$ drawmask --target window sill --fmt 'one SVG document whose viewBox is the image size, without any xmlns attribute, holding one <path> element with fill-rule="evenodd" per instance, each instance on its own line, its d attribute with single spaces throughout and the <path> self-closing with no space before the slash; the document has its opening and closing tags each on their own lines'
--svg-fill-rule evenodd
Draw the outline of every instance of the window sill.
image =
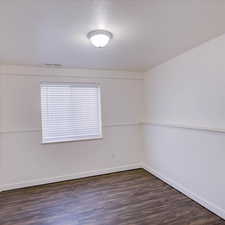
<svg viewBox="0 0 225 225">
<path fill-rule="evenodd" d="M 65 140 L 67 139 L 63 140 L 55 140 L 43 141 L 42 139 L 41 143 L 42 145 L 51 144 L 63 143 L 72 142 L 78 142 L 89 141 L 102 140 L 103 138 L 103 136 L 99 136 L 97 137 L 91 137 L 83 138 L 75 139 L 71 139 Z"/>
</svg>

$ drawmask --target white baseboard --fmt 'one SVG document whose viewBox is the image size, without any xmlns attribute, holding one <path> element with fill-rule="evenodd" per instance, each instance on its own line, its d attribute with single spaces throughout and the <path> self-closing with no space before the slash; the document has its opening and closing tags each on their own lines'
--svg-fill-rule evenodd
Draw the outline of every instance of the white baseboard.
<svg viewBox="0 0 225 225">
<path fill-rule="evenodd" d="M 142 166 L 143 170 L 144 169 L 155 176 L 171 186 L 185 195 L 196 202 L 217 215 L 222 218 L 225 219 L 225 210 L 217 206 L 213 203 L 209 202 L 205 200 L 201 197 L 188 190 L 180 184 L 176 182 L 168 177 L 164 175 L 158 171 L 155 170 L 149 166 L 143 163 Z"/>
<path fill-rule="evenodd" d="M 99 175 L 107 174 L 115 172 L 119 172 L 129 170 L 140 168 L 141 168 L 141 164 L 137 163 L 135 164 L 131 164 L 123 166 L 117 167 L 109 168 L 98 170 L 94 170 L 85 172 L 81 172 L 73 174 L 62 176 L 55 177 L 51 178 L 38 179 L 27 181 L 21 182 L 19 183 L 7 184 L 0 187 L 0 191 L 3 191 L 15 189 L 27 187 L 39 185 L 51 183 L 63 181 L 76 179 L 81 178 L 94 176 Z"/>
</svg>

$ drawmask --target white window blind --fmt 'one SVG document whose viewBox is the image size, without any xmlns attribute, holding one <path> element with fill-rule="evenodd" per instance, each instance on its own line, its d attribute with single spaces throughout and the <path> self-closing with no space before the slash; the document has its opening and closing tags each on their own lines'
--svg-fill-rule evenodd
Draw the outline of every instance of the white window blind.
<svg viewBox="0 0 225 225">
<path fill-rule="evenodd" d="M 101 117 L 101 109 L 100 88 L 97 84 L 81 83 L 59 83 L 41 82 L 41 103 L 42 125 L 42 143 L 60 142 L 77 140 L 94 139 L 102 137 Z"/>
</svg>

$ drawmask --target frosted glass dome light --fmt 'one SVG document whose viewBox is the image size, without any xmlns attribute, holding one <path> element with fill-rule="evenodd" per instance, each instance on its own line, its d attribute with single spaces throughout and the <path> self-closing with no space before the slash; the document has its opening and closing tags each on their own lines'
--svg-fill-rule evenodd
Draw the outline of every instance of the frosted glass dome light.
<svg viewBox="0 0 225 225">
<path fill-rule="evenodd" d="M 88 38 L 93 45 L 98 48 L 101 48 L 106 46 L 112 38 L 113 36 L 111 32 L 103 30 L 96 30 L 89 32 L 87 35 Z"/>
</svg>

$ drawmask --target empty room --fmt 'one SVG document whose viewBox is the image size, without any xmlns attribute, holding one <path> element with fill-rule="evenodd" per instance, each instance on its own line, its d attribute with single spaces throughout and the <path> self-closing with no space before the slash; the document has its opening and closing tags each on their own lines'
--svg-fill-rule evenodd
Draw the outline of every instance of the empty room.
<svg viewBox="0 0 225 225">
<path fill-rule="evenodd" d="M 0 225 L 225 225 L 225 15 L 225 0 L 0 0 Z"/>
</svg>

